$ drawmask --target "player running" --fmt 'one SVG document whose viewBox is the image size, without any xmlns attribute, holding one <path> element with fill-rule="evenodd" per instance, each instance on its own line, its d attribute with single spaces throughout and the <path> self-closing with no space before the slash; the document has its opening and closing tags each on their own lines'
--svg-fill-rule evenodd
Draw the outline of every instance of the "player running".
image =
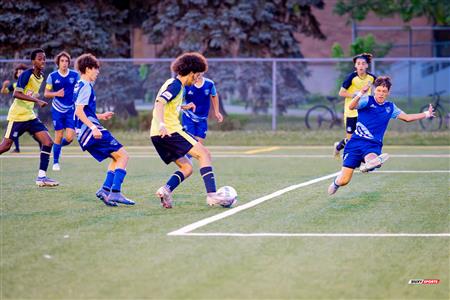
<svg viewBox="0 0 450 300">
<path fill-rule="evenodd" d="M 353 60 L 355 71 L 349 74 L 346 79 L 345 79 L 339 92 L 339 96 L 345 97 L 344 110 L 344 116 L 346 131 L 346 137 L 339 142 L 334 143 L 334 154 L 335 158 L 339 158 L 340 151 L 345 147 L 345 145 L 355 131 L 357 121 L 358 111 L 349 109 L 349 104 L 352 100 L 355 94 L 365 86 L 369 86 L 368 93 L 371 94 L 371 86 L 376 78 L 376 76 L 368 72 L 367 72 L 373 56 L 369 53 L 363 53 L 355 56 Z"/>
<path fill-rule="evenodd" d="M 58 69 L 48 75 L 44 96 L 47 98 L 53 98 L 52 105 L 52 115 L 55 134 L 55 138 L 53 148 L 53 165 L 52 169 L 59 172 L 60 168 L 59 160 L 61 152 L 61 148 L 70 144 L 73 140 L 75 134 L 74 113 L 74 107 L 73 90 L 80 77 L 78 73 L 74 70 L 69 69 L 71 57 L 67 52 L 63 51 L 55 57 L 55 64 L 57 65 Z M 66 134 L 66 138 L 64 138 L 64 129 Z"/>
<path fill-rule="evenodd" d="M 101 188 L 97 191 L 96 196 L 108 206 L 118 206 L 118 203 L 130 205 L 134 205 L 135 202 L 125 197 L 121 192 L 121 187 L 126 175 L 126 168 L 129 157 L 123 146 L 113 137 L 111 133 L 100 124 L 99 120 L 107 120 L 113 117 L 113 112 L 107 112 L 99 114 L 96 113 L 96 97 L 94 92 L 93 85 L 99 73 L 99 63 L 95 56 L 91 54 L 83 54 L 76 60 L 76 66 L 81 74 L 81 79 L 76 85 L 74 91 L 75 107 L 77 139 L 83 151 L 88 151 L 96 160 L 100 162 L 107 158 L 112 159 L 109 165 L 105 180 Z"/>
<path fill-rule="evenodd" d="M 175 78 L 168 79 L 162 86 L 157 95 L 153 111 L 153 117 L 150 132 L 152 142 L 162 160 L 167 164 L 174 162 L 179 168 L 169 179 L 165 185 L 161 187 L 156 191 L 156 195 L 161 199 L 161 203 L 164 208 L 172 208 L 172 194 L 175 188 L 191 175 L 193 170 L 191 162 L 185 155 L 188 154 L 198 160 L 200 165 L 200 173 L 203 179 L 207 194 L 207 204 L 212 205 L 221 205 L 225 207 L 230 207 L 234 202 L 226 199 L 216 194 L 216 187 L 215 178 L 211 162 L 211 156 L 209 151 L 191 135 L 183 130 L 182 126 L 179 120 L 179 113 L 180 109 L 188 110 L 191 109 L 195 112 L 195 104 L 191 102 L 186 105 L 182 105 L 185 86 L 193 85 L 202 73 L 207 71 L 208 66 L 205 57 L 198 53 L 194 52 L 192 53 L 186 53 L 180 56 L 172 63 L 171 68 L 172 72 L 176 74 Z"/>
<path fill-rule="evenodd" d="M 17 85 L 14 91 L 14 101 L 9 110 L 7 119 L 8 123 L 5 135 L 0 147 L 0 154 L 9 150 L 13 142 L 13 138 L 19 138 L 23 133 L 27 132 L 33 136 L 41 146 L 40 157 L 40 164 L 37 178 L 35 182 L 38 186 L 45 187 L 50 187 L 60 185 L 57 181 L 47 177 L 46 172 L 48 168 L 50 154 L 53 144 L 52 140 L 45 125 L 38 119 L 33 110 L 35 102 L 41 107 L 45 107 L 48 103 L 39 99 L 39 90 L 44 79 L 42 72 L 45 66 L 46 57 L 45 52 L 41 49 L 36 49 L 31 52 L 31 60 L 33 68 L 25 71 L 19 76 Z"/>
</svg>

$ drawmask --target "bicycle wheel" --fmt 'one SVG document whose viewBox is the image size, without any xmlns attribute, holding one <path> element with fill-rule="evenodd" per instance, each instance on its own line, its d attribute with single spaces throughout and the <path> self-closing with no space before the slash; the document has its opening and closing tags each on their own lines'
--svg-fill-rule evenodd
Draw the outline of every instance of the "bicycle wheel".
<svg viewBox="0 0 450 300">
<path fill-rule="evenodd" d="M 315 130 L 320 129 L 331 129 L 334 124 L 335 117 L 333 111 L 325 105 L 317 105 L 308 110 L 305 119 L 306 128 Z"/>
<path fill-rule="evenodd" d="M 435 117 L 427 119 L 423 119 L 419 120 L 421 126 L 423 130 L 428 131 L 432 131 L 439 130 L 442 126 L 442 114 L 439 108 L 436 108 L 434 112 L 435 116 Z M 422 107 L 420 112 L 424 112 L 424 111 L 428 110 L 429 105 L 426 105 Z"/>
</svg>

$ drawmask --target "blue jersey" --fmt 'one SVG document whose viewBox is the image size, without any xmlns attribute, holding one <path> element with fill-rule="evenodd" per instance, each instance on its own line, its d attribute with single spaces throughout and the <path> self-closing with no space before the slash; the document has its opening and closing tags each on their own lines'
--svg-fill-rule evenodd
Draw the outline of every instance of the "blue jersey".
<svg viewBox="0 0 450 300">
<path fill-rule="evenodd" d="M 53 109 L 61 113 L 65 113 L 69 111 L 73 108 L 74 100 L 73 93 L 75 85 L 80 77 L 76 71 L 69 69 L 67 75 L 63 77 L 59 71 L 55 71 L 49 74 L 47 80 L 46 85 L 46 89 L 55 92 L 63 88 L 64 90 L 64 97 L 54 97 L 52 104 Z"/>
<path fill-rule="evenodd" d="M 191 118 L 199 117 L 197 118 L 207 120 L 210 108 L 210 96 L 216 96 L 217 94 L 215 86 L 213 81 L 207 78 L 203 78 L 203 85 L 199 88 L 194 85 L 185 87 L 185 100 L 187 104 L 193 102 L 196 106 L 195 115 L 192 114 L 186 115 Z"/>
<path fill-rule="evenodd" d="M 367 96 L 361 98 L 358 105 L 358 121 L 356 125 L 356 129 L 351 139 L 370 140 L 378 144 L 382 145 L 384 135 L 390 120 L 391 119 L 396 119 L 402 112 L 393 102 L 386 101 L 382 104 L 377 103 L 373 96 Z"/>
<path fill-rule="evenodd" d="M 92 83 L 84 80 L 81 80 L 75 85 L 74 94 L 73 94 L 75 105 L 84 105 L 84 112 L 89 120 L 96 125 L 99 130 L 106 130 L 101 125 L 96 115 L 96 98 L 93 87 Z M 75 125 L 77 134 L 77 138 L 83 150 L 89 146 L 93 139 L 92 134 L 92 130 L 85 125 L 80 119 L 76 118 Z"/>
</svg>

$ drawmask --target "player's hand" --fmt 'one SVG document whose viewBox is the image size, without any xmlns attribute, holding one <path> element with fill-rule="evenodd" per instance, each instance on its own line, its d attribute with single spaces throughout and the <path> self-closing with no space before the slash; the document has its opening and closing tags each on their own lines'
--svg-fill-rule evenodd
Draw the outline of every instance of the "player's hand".
<svg viewBox="0 0 450 300">
<path fill-rule="evenodd" d="M 58 97 L 64 97 L 64 88 L 61 88 L 61 89 L 56 92 L 55 91 L 55 96 Z"/>
<path fill-rule="evenodd" d="M 112 118 L 114 114 L 114 112 L 112 112 L 108 111 L 108 112 L 103 113 L 99 115 L 100 119 L 103 120 L 108 120 Z"/>
<path fill-rule="evenodd" d="M 188 110 L 192 109 L 193 112 L 195 112 L 196 106 L 193 102 L 191 102 L 187 104 L 180 107 L 184 110 Z"/>
<path fill-rule="evenodd" d="M 431 118 L 435 117 L 434 109 L 432 105 L 433 104 L 429 104 L 428 110 L 424 112 L 426 116 L 426 118 Z"/>
<path fill-rule="evenodd" d="M 219 123 L 223 122 L 223 117 L 221 113 L 219 112 L 218 111 L 215 115 L 215 116 Z"/>
<path fill-rule="evenodd" d="M 38 99 L 37 103 L 41 108 L 46 106 L 49 104 L 45 101 L 41 100 Z"/>
<path fill-rule="evenodd" d="M 168 132 L 168 131 L 165 126 L 160 126 L 160 128 L 159 132 L 161 137 L 164 138 L 166 136 L 171 137 L 171 136 Z"/>
<path fill-rule="evenodd" d="M 3 87 L 5 87 L 9 85 L 10 83 L 10 81 L 9 80 L 5 80 L 4 82 L 3 80 Z"/>
<path fill-rule="evenodd" d="M 102 134 L 100 130 L 96 127 L 95 129 L 92 129 L 92 133 L 94 138 L 96 139 L 100 139 L 102 138 Z"/>
</svg>

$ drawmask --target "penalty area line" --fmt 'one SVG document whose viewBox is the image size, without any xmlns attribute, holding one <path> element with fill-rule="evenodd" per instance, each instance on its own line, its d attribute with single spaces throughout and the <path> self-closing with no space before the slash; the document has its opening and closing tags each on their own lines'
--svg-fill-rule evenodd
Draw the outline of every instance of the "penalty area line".
<svg viewBox="0 0 450 300">
<path fill-rule="evenodd" d="M 258 198 L 247 203 L 236 207 L 226 211 L 193 223 L 185 226 L 177 230 L 168 233 L 167 235 L 173 236 L 184 235 L 194 230 L 216 221 L 220 220 L 235 214 L 239 212 L 255 206 L 273 198 L 277 197 L 293 190 L 313 184 L 331 178 L 336 177 L 341 172 L 336 172 L 334 173 L 317 178 L 298 184 L 289 186 L 280 190 L 274 192 L 265 196 Z"/>
</svg>

